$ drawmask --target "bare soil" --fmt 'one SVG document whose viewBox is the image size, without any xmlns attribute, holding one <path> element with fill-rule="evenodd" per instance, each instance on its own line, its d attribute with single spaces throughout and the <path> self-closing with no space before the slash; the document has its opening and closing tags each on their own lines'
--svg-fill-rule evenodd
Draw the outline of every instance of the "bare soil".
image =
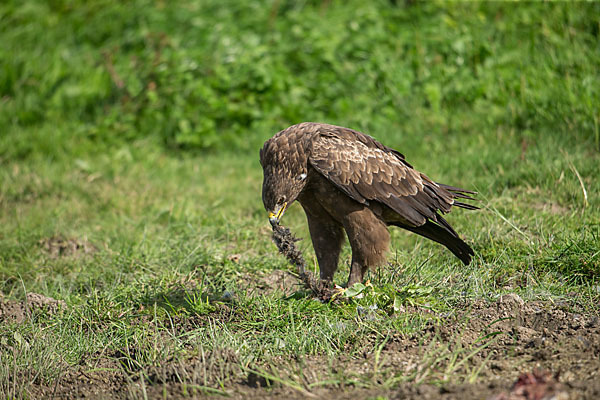
<svg viewBox="0 0 600 400">
<path fill-rule="evenodd" d="M 39 241 L 39 244 L 44 252 L 52 259 L 56 259 L 64 257 L 75 257 L 77 258 L 92 254 L 96 252 L 97 248 L 85 238 L 81 239 L 75 238 L 66 238 L 60 235 L 54 236 Z"/>
<path fill-rule="evenodd" d="M 180 359 L 173 359 L 149 368 L 138 368 L 120 351 L 107 351 L 100 354 L 89 354 L 77 364 L 68 366 L 53 384 L 33 383 L 30 393 L 32 398 L 165 398 L 206 397 L 224 394 L 234 398 L 326 398 L 349 399 L 383 396 L 392 399 L 473 399 L 505 400 L 546 399 L 600 399 L 600 321 L 598 316 L 574 312 L 564 305 L 547 302 L 525 302 L 515 295 L 507 295 L 495 302 L 467 301 L 451 315 L 441 316 L 442 323 L 431 323 L 415 335 L 395 335 L 384 346 L 379 357 L 369 352 L 353 358 L 345 356 L 331 362 L 318 356 L 278 360 L 277 372 L 267 371 L 286 381 L 286 370 L 290 380 L 303 382 L 301 388 L 269 381 L 251 369 L 241 369 L 237 349 L 221 349 Z M 32 308 L 54 313 L 63 305 L 30 293 L 27 302 L 19 303 L 0 300 L 0 320 L 10 318 L 21 322 Z M 335 372 L 341 371 L 371 385 L 356 384 L 344 387 L 338 385 L 310 386 Z M 206 317 L 198 316 L 181 320 L 173 320 L 172 329 L 180 333 L 208 323 Z M 235 311 L 228 306 L 223 306 L 210 316 L 225 321 L 235 318 Z M 410 380 L 396 382 L 381 390 L 386 376 L 409 376 Z M 276 274 L 272 283 L 287 287 L 294 282 L 285 275 Z M 450 358 L 444 357 L 459 348 L 466 349 L 454 363 L 459 365 L 453 369 Z M 406 306 L 406 313 L 422 313 L 428 311 Z M 474 349 L 478 349 L 473 356 L 464 357 Z M 375 369 L 386 372 L 375 374 Z"/>
<path fill-rule="evenodd" d="M 21 323 L 34 312 L 45 312 L 50 314 L 54 314 L 62 310 L 66 309 L 66 304 L 63 300 L 58 300 L 35 293 L 27 293 L 25 301 L 4 300 L 1 296 L 0 299 L 0 323 L 5 321 Z"/>
</svg>

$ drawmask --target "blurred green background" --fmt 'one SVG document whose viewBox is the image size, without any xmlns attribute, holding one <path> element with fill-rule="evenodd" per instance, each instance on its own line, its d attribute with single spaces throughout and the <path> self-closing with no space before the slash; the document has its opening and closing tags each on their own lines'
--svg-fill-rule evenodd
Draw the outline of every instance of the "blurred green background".
<svg viewBox="0 0 600 400">
<path fill-rule="evenodd" d="M 170 150 L 248 151 L 254 154 L 264 139 L 289 125 L 303 121 L 321 121 L 353 127 L 399 145 L 432 137 L 442 140 L 450 135 L 476 135 L 487 141 L 495 141 L 499 135 L 509 135 L 516 144 L 535 141 L 538 135 L 554 135 L 561 146 L 576 144 L 600 148 L 599 120 L 600 88 L 599 3 L 474 3 L 386 1 L 262 1 L 214 0 L 192 1 L 107 0 L 91 1 L 63 0 L 4 1 L 0 5 L 0 162 L 37 155 L 49 157 L 98 152 L 140 139 Z"/>
</svg>

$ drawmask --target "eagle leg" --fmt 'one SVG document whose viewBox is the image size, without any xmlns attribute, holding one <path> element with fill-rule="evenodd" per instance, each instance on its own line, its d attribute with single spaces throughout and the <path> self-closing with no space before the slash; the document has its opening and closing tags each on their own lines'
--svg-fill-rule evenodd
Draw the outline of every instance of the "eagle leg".
<svg viewBox="0 0 600 400">
<path fill-rule="evenodd" d="M 338 266 L 339 257 L 344 239 L 344 232 L 342 226 L 326 214 L 314 215 L 305 208 L 311 238 L 319 266 L 321 280 L 327 281 L 331 282 Z"/>
<path fill-rule="evenodd" d="M 387 225 L 374 214 L 372 210 L 366 206 L 361 209 L 347 214 L 344 219 L 344 225 L 352 250 L 352 264 L 347 287 L 350 287 L 356 283 L 363 281 L 365 274 L 369 268 L 376 267 L 385 263 L 386 253 L 389 247 L 390 237 Z"/>
</svg>

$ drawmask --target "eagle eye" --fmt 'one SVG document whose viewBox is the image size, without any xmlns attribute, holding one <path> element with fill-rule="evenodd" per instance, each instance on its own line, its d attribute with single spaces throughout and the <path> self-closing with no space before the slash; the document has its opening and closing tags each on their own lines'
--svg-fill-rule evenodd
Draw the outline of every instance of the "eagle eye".
<svg viewBox="0 0 600 400">
<path fill-rule="evenodd" d="M 299 177 L 298 175 L 296 179 L 299 181 L 304 181 L 302 180 L 306 179 L 307 175 L 306 173 L 303 173 L 299 175 Z"/>
<path fill-rule="evenodd" d="M 278 199 L 277 204 L 278 205 L 282 205 L 286 200 L 286 196 L 282 196 Z"/>
</svg>

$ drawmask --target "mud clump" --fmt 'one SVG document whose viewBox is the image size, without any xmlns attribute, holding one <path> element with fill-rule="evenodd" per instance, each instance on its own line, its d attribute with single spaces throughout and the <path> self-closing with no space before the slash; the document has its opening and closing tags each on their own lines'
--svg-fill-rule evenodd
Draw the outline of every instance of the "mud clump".
<svg viewBox="0 0 600 400">
<path fill-rule="evenodd" d="M 97 248 L 86 239 L 65 238 L 61 236 L 53 236 L 39 241 L 40 246 L 51 259 L 58 259 L 64 257 L 80 257 L 92 254 L 96 252 Z"/>
<path fill-rule="evenodd" d="M 291 233 L 290 229 L 280 225 L 273 225 L 273 233 L 272 238 L 280 253 L 284 255 L 297 269 L 298 276 L 306 288 L 312 291 L 316 297 L 325 302 L 331 300 L 334 293 L 329 283 L 316 278 L 311 272 L 306 270 L 306 262 L 303 257 L 301 251 L 297 248 L 296 243 L 300 240 Z"/>
<path fill-rule="evenodd" d="M 299 274 L 302 275 L 306 273 L 306 262 L 303 257 L 301 251 L 296 247 L 295 243 L 301 240 L 293 235 L 289 229 L 280 225 L 273 225 L 273 235 L 272 237 L 274 242 L 278 248 L 279 252 L 285 256 L 292 264 L 296 266 Z"/>
<path fill-rule="evenodd" d="M 0 296 L 0 321 L 9 321 L 18 323 L 22 323 L 27 317 L 31 316 L 33 312 L 44 312 L 52 315 L 66 309 L 66 304 L 63 300 L 58 300 L 35 293 L 27 293 L 25 301 L 4 300 Z"/>
</svg>

